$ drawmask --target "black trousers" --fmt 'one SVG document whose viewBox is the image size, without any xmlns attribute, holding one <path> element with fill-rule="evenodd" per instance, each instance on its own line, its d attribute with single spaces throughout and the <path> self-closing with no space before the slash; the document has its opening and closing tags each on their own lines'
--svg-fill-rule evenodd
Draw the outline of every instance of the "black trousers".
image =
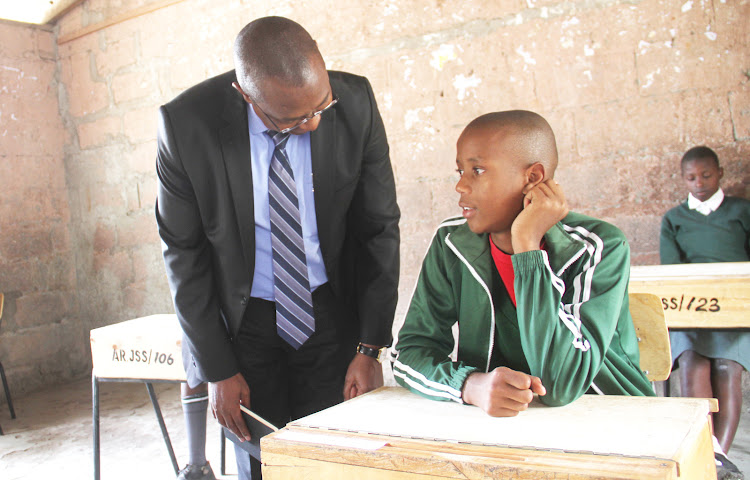
<svg viewBox="0 0 750 480">
<path fill-rule="evenodd" d="M 316 289 L 312 294 L 316 326 L 314 333 L 297 351 L 276 334 L 275 303 L 252 297 L 248 304 L 242 325 L 234 340 L 234 352 L 240 364 L 240 369 L 250 389 L 250 408 L 254 411 L 280 428 L 284 427 L 288 422 L 327 408 L 343 401 L 343 384 L 348 365 L 355 352 L 355 346 L 344 333 L 342 310 L 327 283 Z M 243 450 L 235 446 L 240 480 L 261 480 L 260 463 Z"/>
</svg>

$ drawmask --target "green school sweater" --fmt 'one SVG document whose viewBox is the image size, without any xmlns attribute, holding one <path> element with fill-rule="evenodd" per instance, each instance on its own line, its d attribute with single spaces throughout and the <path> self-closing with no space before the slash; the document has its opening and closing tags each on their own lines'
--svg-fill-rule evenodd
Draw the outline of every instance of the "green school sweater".
<svg viewBox="0 0 750 480">
<path fill-rule="evenodd" d="M 488 235 L 471 233 L 463 218 L 447 219 L 438 229 L 425 258 L 404 324 L 398 334 L 392 357 L 394 376 L 400 384 L 428 398 L 463 402 L 461 390 L 467 376 L 473 372 L 487 372 L 499 366 L 507 366 L 539 377 L 548 393 L 539 400 L 549 405 L 564 405 L 589 392 L 625 395 L 654 395 L 651 385 L 639 367 L 639 352 L 627 298 L 630 266 L 629 246 L 621 231 L 608 223 L 571 212 L 545 235 L 546 251 L 534 251 L 513 255 L 517 307 L 498 288 L 504 289 L 491 257 Z M 452 355 L 455 345 L 452 329 L 458 323 L 457 353 Z"/>
<path fill-rule="evenodd" d="M 741 262 L 750 260 L 750 201 L 741 198 L 726 196 L 717 210 L 706 216 L 688 208 L 687 201 L 669 210 L 662 219 L 660 243 L 660 256 L 662 264 L 731 262 Z"/>
</svg>

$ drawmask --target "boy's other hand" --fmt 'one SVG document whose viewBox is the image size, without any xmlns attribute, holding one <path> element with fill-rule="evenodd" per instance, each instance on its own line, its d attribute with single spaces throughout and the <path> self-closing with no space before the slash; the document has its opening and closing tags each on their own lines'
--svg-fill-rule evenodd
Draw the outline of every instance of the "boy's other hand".
<svg viewBox="0 0 750 480">
<path fill-rule="evenodd" d="M 569 208 L 562 189 L 554 180 L 550 179 L 535 186 L 524 195 L 524 209 L 515 219 L 511 228 L 511 237 L 514 254 L 539 249 L 544 234 L 569 213 Z"/>
<path fill-rule="evenodd" d="M 546 390 L 539 378 L 504 367 L 499 367 L 488 373 L 475 372 L 468 376 L 463 387 L 463 398 L 465 402 L 479 407 L 491 416 L 502 417 L 515 416 L 520 412 L 526 410 L 533 398 L 533 394 L 546 395 Z"/>
</svg>

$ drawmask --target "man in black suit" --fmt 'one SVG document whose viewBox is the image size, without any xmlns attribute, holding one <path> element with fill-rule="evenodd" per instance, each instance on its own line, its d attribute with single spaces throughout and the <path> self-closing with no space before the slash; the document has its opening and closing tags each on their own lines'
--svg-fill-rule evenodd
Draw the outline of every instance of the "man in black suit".
<svg viewBox="0 0 750 480">
<path fill-rule="evenodd" d="M 300 25 L 282 17 L 266 17 L 251 22 L 239 33 L 234 46 L 235 69 L 190 88 L 160 109 L 157 167 L 159 181 L 156 215 L 174 306 L 184 332 L 183 351 L 189 387 L 207 383 L 212 412 L 218 421 L 241 439 L 250 439 L 238 405 L 246 405 L 278 426 L 383 385 L 382 370 L 377 358 L 378 350 L 391 343 L 391 327 L 396 306 L 399 263 L 399 213 L 386 135 L 370 84 L 364 77 L 327 70 L 315 42 Z M 308 338 L 290 339 L 276 317 L 284 302 L 279 297 L 277 235 L 274 225 L 269 165 L 281 156 L 288 159 L 296 191 L 314 319 Z M 259 478 L 259 463 L 236 448 L 240 478 Z"/>
</svg>

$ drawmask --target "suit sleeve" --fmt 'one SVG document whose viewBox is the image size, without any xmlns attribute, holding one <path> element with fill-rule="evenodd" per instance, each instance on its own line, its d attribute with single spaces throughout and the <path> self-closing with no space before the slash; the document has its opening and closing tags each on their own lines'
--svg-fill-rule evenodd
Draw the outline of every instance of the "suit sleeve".
<svg viewBox="0 0 750 480">
<path fill-rule="evenodd" d="M 212 259 L 210 245 L 205 235 L 191 180 L 184 167 L 168 110 L 162 106 L 159 113 L 158 147 L 156 165 L 158 180 L 157 202 L 155 211 L 159 234 L 161 238 L 166 271 L 176 312 L 184 333 L 185 343 L 182 347 L 190 353 L 189 361 L 193 362 L 198 376 L 203 381 L 219 381 L 230 377 L 239 371 L 220 312 L 212 268 Z"/>
<path fill-rule="evenodd" d="M 349 235 L 353 237 L 356 247 L 355 264 L 357 309 L 360 320 L 360 342 L 378 345 L 391 345 L 391 331 L 398 293 L 399 263 L 399 226 L 400 212 L 396 200 L 395 182 L 389 155 L 389 148 L 383 123 L 369 82 L 365 80 L 365 88 L 370 108 L 369 113 L 370 128 L 364 143 L 363 163 L 357 188 L 354 195 L 349 217 L 350 225 Z"/>
<path fill-rule="evenodd" d="M 669 219 L 668 215 L 665 215 L 662 220 L 661 224 L 659 249 L 660 253 L 660 260 L 661 264 L 677 264 L 682 263 L 682 255 L 676 241 L 676 232 L 672 224 Z"/>
<path fill-rule="evenodd" d="M 444 263 L 443 250 L 445 246 L 436 235 L 424 260 L 410 306 L 403 325 L 399 331 L 394 351 L 393 368 L 394 377 L 399 384 L 423 396 L 436 400 L 463 402 L 461 391 L 467 376 L 478 369 L 460 361 L 453 361 L 450 357 L 455 345 L 452 328 L 458 318 L 457 306 L 452 293 L 452 286 Z"/>
<path fill-rule="evenodd" d="M 565 405 L 583 395 L 590 387 L 603 364 L 622 315 L 628 316 L 626 297 L 629 278 L 630 258 L 629 247 L 624 237 L 615 237 L 606 242 L 592 231 L 580 235 L 587 247 L 582 266 L 575 265 L 568 268 L 579 268 L 566 283 L 552 271 L 546 251 L 532 251 L 513 255 L 518 322 L 522 345 L 531 373 L 540 378 L 548 393 L 539 399 L 547 405 Z"/>
</svg>

